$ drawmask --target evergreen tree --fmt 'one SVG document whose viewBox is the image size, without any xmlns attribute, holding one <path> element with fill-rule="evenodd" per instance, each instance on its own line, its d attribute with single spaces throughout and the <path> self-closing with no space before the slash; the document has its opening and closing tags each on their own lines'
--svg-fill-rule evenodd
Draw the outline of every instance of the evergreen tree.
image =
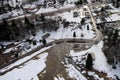
<svg viewBox="0 0 120 80">
<path fill-rule="evenodd" d="M 84 25 L 85 24 L 85 20 L 86 19 L 82 18 L 81 23 L 81 25 Z"/>
<path fill-rule="evenodd" d="M 45 0 L 44 1 L 43 7 L 46 8 L 47 6 L 47 1 Z"/>
<path fill-rule="evenodd" d="M 112 0 L 113 6 L 115 6 L 115 0 Z"/>
<path fill-rule="evenodd" d="M 16 0 L 16 3 L 18 3 L 18 0 Z"/>
<path fill-rule="evenodd" d="M 12 11 L 12 8 L 8 2 L 8 7 L 9 11 Z"/>
<path fill-rule="evenodd" d="M 83 1 L 82 3 L 82 0 L 77 0 L 79 1 L 75 2 L 75 5 L 78 6 L 82 5 Z"/>
<path fill-rule="evenodd" d="M 81 33 L 81 37 L 84 37 L 83 33 Z"/>
<path fill-rule="evenodd" d="M 84 0 L 85 3 L 88 3 L 87 0 Z"/>
<path fill-rule="evenodd" d="M 2 28 L 3 36 L 3 40 L 10 40 L 10 28 L 8 22 L 4 19 L 3 18 Z"/>
<path fill-rule="evenodd" d="M 25 19 L 23 20 L 25 20 L 25 24 L 30 24 L 29 20 L 25 15 Z"/>
<path fill-rule="evenodd" d="M 43 45 L 47 44 L 46 43 L 46 40 L 44 38 L 42 41 Z"/>
<path fill-rule="evenodd" d="M 89 30 L 89 25 L 87 25 L 87 30 Z"/>
<path fill-rule="evenodd" d="M 92 69 L 93 62 L 92 57 L 92 55 L 90 54 L 88 54 L 86 62 L 86 69 Z"/>
<path fill-rule="evenodd" d="M 74 37 L 76 37 L 76 33 L 74 31 L 73 36 Z"/>
<path fill-rule="evenodd" d="M 115 45 L 118 38 L 119 32 L 117 28 L 113 34 L 112 40 L 111 44 L 112 42 L 112 45 Z"/>
<path fill-rule="evenodd" d="M 15 34 L 15 36 L 19 36 L 19 29 L 16 23 L 14 23 L 16 22 L 12 20 L 12 25 L 11 23 L 12 30 Z"/>
<path fill-rule="evenodd" d="M 101 12 L 104 12 L 105 10 L 105 8 L 103 6 L 101 9 Z"/>
<path fill-rule="evenodd" d="M 116 0 L 116 8 L 119 8 L 119 0 Z"/>
<path fill-rule="evenodd" d="M 44 21 L 42 22 L 46 21 L 44 14 L 41 13 L 40 19 L 42 20 L 40 21 Z"/>
<path fill-rule="evenodd" d="M 53 0 L 53 3 L 56 4 L 56 0 Z"/>
<path fill-rule="evenodd" d="M 36 45 L 37 43 L 37 41 L 35 39 L 33 42 L 33 45 Z"/>
</svg>

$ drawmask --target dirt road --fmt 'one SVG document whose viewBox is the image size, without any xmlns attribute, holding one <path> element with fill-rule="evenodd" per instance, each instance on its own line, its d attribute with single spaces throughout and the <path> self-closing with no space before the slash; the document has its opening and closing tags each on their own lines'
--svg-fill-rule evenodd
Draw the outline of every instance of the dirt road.
<svg viewBox="0 0 120 80">
<path fill-rule="evenodd" d="M 69 54 L 71 49 L 72 50 L 75 48 L 73 48 L 75 44 L 78 44 L 80 49 L 83 50 L 83 44 L 81 43 L 60 43 L 62 44 L 58 44 L 51 48 L 52 49 L 47 50 L 48 54 L 49 53 L 47 58 L 46 65 L 46 73 L 41 76 L 39 76 L 40 80 L 54 80 L 54 77 L 57 77 L 57 75 L 62 75 L 62 78 L 63 76 L 65 80 L 70 80 L 70 78 L 69 78 L 65 69 L 65 67 L 63 63 L 61 62 L 63 62 L 66 55 L 67 54 Z M 86 49 L 85 47 L 84 49 Z M 39 75 L 41 75 L 40 73 Z"/>
</svg>

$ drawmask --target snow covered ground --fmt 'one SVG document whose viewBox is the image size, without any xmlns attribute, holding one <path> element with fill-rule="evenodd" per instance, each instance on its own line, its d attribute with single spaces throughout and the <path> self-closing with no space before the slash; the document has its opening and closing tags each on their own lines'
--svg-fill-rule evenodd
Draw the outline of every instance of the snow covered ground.
<svg viewBox="0 0 120 80">
<path fill-rule="evenodd" d="M 32 60 L 24 64 L 23 64 L 17 68 L 16 68 L 13 70 L 7 73 L 3 76 L 0 76 L 0 80 L 9 80 L 7 79 L 16 80 L 39 80 L 37 76 L 37 74 L 43 70 L 46 66 L 45 64 L 46 58 L 48 54 L 49 53 L 43 53 L 40 55 L 36 57 L 39 59 L 33 60 Z"/>
<path fill-rule="evenodd" d="M 19 60 L 12 64 L 8 66 L 3 68 L 4 69 L 0 69 L 0 72 L 3 72 L 12 68 L 15 66 L 17 66 L 24 62 L 25 62 L 35 56 L 39 54 L 48 49 L 52 47 L 53 46 L 48 46 L 50 47 L 46 47 L 36 52 L 29 56 L 25 57 L 24 58 Z"/>
<path fill-rule="evenodd" d="M 29 57 L 29 60 L 31 57 L 33 58 L 29 61 L 17 67 L 11 71 L 2 76 L 0 76 L 0 80 L 8 80 L 9 78 L 13 80 L 39 80 L 37 76 L 37 74 L 41 72 L 46 66 L 45 64 L 46 58 L 48 54 L 49 53 L 44 52 L 45 53 L 40 53 L 42 52 L 45 50 L 51 48 L 50 47 L 44 48 L 43 49 L 33 54 L 32 55 L 27 57 L 26 58 L 19 61 L 18 61 L 10 66 L 9 66 L 6 68 L 2 70 L 1 71 L 1 72 L 5 70 L 14 65 L 18 65 L 19 62 L 19 64 L 22 63 L 27 58 L 28 61 L 28 57 Z M 90 49 L 83 51 L 79 52 L 75 52 L 72 50 L 70 51 L 70 55 L 74 61 L 74 62 L 78 61 L 82 63 L 80 64 L 85 64 L 85 60 L 82 60 L 83 56 L 85 57 L 87 57 L 83 55 L 86 55 L 84 54 L 91 53 L 94 58 L 93 64 L 93 68 L 98 71 L 100 72 L 104 72 L 107 73 L 108 78 L 109 77 L 113 77 L 111 78 L 116 79 L 114 75 L 120 76 L 119 72 L 120 68 L 118 64 L 116 69 L 112 69 L 112 66 L 107 63 L 107 60 L 103 52 L 102 53 L 103 41 L 102 41 L 97 45 L 93 45 Z M 67 71 L 69 76 L 73 79 L 80 80 L 87 80 L 87 78 L 82 74 L 86 72 L 87 71 L 80 72 L 74 67 L 75 66 L 71 64 L 67 64 L 67 66 L 66 71 Z M 99 77 L 94 71 L 90 71 L 89 70 L 88 75 L 92 75 L 93 76 L 97 79 L 101 80 L 105 80 L 104 79 Z M 62 76 L 58 75 L 57 77 L 54 77 L 54 80 L 65 80 Z M 32 56 L 35 56 L 36 55 L 38 56 L 34 57 Z M 13 75 L 18 74 L 15 76 Z M 38 55 L 36 54 L 40 54 Z"/>
<path fill-rule="evenodd" d="M 91 29 L 93 29 L 92 25 L 88 22 L 85 23 L 87 24 L 80 26 L 81 19 L 85 17 L 85 13 L 84 13 L 83 9 L 76 9 L 69 12 L 65 12 L 60 14 L 58 14 L 54 17 L 60 16 L 67 21 L 71 22 L 75 22 L 75 24 L 71 24 L 74 26 L 70 26 L 66 28 L 64 28 L 61 24 L 58 30 L 54 32 L 47 32 L 43 33 L 42 31 L 39 31 L 36 36 L 35 39 L 39 40 L 41 37 L 43 35 L 47 33 L 50 33 L 51 35 L 51 36 L 47 38 L 48 43 L 50 41 L 52 41 L 57 39 L 72 38 L 73 38 L 73 33 L 76 32 L 76 36 L 77 34 L 76 38 L 89 39 L 91 39 L 95 37 L 95 32 Z M 74 12 L 78 12 L 79 14 L 78 15 L 80 16 L 76 17 L 73 17 L 73 14 Z M 87 30 L 87 26 L 89 26 L 89 30 Z M 85 35 L 82 37 L 81 34 Z"/>
<path fill-rule="evenodd" d="M 106 18 L 105 16 L 105 18 L 106 22 L 117 21 L 119 21 L 120 19 L 120 8 L 116 8 L 113 6 L 111 5 L 113 4 L 107 4 L 109 5 L 111 9 L 107 10 L 107 13 L 111 14 Z M 102 21 L 99 19 L 97 19 L 97 23 L 101 23 Z"/>
<path fill-rule="evenodd" d="M 119 69 L 120 71 L 120 65 L 118 64 L 116 69 L 113 69 L 112 66 L 107 63 L 107 60 L 103 52 L 102 53 L 103 41 L 102 41 L 97 45 L 93 45 L 90 49 L 83 51 L 79 52 L 75 52 L 72 50 L 70 51 L 70 55 L 74 61 L 74 62 L 79 61 L 80 63 L 78 64 L 84 64 L 85 66 L 85 60 L 84 62 L 83 58 L 86 58 L 86 54 L 90 53 L 94 59 L 93 64 L 93 68 L 98 71 L 100 72 L 104 72 L 107 73 L 108 78 L 109 77 L 113 77 L 111 78 L 116 80 L 115 75 L 117 75 L 120 79 Z M 73 69 L 75 68 L 72 66 L 67 69 L 71 77 L 75 77 L 76 75 L 77 74 L 73 74 L 76 72 L 79 77 L 84 79 L 81 79 L 84 80 L 88 80 L 83 78 L 85 77 L 81 76 L 81 73 L 77 73 L 77 71 Z M 89 74 L 89 75 L 93 75 L 96 79 L 103 80 L 105 80 L 103 78 L 99 78 L 95 73 L 90 71 Z M 72 71 L 71 69 L 72 68 Z M 84 74 L 84 71 L 83 72 Z"/>
<path fill-rule="evenodd" d="M 0 80 L 9 80 L 7 79 L 16 80 L 39 80 L 37 76 L 37 74 L 39 74 L 46 66 L 45 61 L 46 63 L 46 58 L 48 55 L 48 53 L 47 52 L 41 53 L 47 49 L 48 49 L 52 46 L 48 47 L 42 49 L 37 52 L 36 52 L 33 54 L 20 60 L 19 60 L 16 62 L 12 64 L 7 67 L 5 67 L 5 68 L 0 70 L 0 72 L 6 71 L 7 70 L 11 68 L 12 67 L 17 66 L 19 66 L 15 68 L 11 71 L 2 76 L 0 76 Z M 27 62 L 25 63 L 22 62 Z"/>
</svg>

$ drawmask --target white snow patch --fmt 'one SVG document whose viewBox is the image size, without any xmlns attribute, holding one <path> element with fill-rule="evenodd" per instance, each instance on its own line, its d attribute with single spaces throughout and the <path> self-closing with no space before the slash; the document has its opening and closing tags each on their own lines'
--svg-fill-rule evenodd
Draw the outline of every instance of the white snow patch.
<svg viewBox="0 0 120 80">
<path fill-rule="evenodd" d="M 78 80 L 88 80 L 77 70 L 76 69 L 73 65 L 69 64 L 67 70 L 68 71 L 68 75 L 73 79 Z"/>
<path fill-rule="evenodd" d="M 46 47 L 42 49 L 41 49 L 38 51 L 28 56 L 24 57 L 24 58 L 19 60 L 12 64 L 11 64 L 8 66 L 2 69 L 0 69 L 0 72 L 3 72 L 12 68 L 15 66 L 16 66 L 30 59 L 34 56 L 41 53 L 42 52 L 52 47 L 53 46 L 48 46 L 50 47 Z"/>
<path fill-rule="evenodd" d="M 37 76 L 37 74 L 39 74 L 46 66 L 45 62 L 46 60 L 47 55 L 48 57 L 48 53 L 42 53 L 44 54 L 40 54 L 38 57 L 40 58 L 37 60 L 31 60 L 28 62 L 22 65 L 17 68 L 16 68 L 2 76 L 0 76 L 0 80 L 9 80 L 7 79 L 16 80 L 39 80 Z"/>
</svg>

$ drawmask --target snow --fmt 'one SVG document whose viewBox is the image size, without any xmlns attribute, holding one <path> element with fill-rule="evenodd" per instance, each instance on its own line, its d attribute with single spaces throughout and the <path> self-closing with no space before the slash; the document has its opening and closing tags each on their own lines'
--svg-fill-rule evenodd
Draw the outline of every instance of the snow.
<svg viewBox="0 0 120 80">
<path fill-rule="evenodd" d="M 86 26 L 88 25 L 81 26 L 83 27 L 83 30 L 82 30 L 78 27 L 77 26 L 73 27 L 64 28 L 63 26 L 59 27 L 59 29 L 55 32 L 47 32 L 43 33 L 42 31 L 39 31 L 35 37 L 35 39 L 39 41 L 41 38 L 42 40 L 42 35 L 47 34 L 45 33 L 50 33 L 50 36 L 46 39 L 48 43 L 49 42 L 54 41 L 54 40 L 59 39 L 72 38 L 73 38 L 73 33 L 76 32 L 76 36 L 77 34 L 76 38 L 89 39 L 91 39 L 95 37 L 95 35 L 93 31 L 92 30 L 91 31 L 92 27 L 93 26 L 89 25 L 90 31 L 89 29 L 88 31 Z M 81 37 L 81 34 L 85 35 L 83 36 L 85 37 Z M 78 28 L 75 28 L 76 27 Z"/>
<path fill-rule="evenodd" d="M 108 65 L 107 60 L 104 54 L 101 49 L 103 45 L 103 44 L 102 40 L 98 45 L 93 45 L 90 49 L 76 53 L 72 50 L 70 51 L 70 55 L 74 57 L 75 56 L 81 56 L 86 54 L 87 53 L 93 53 L 95 57 L 95 60 L 93 64 L 95 65 L 93 65 L 94 69 L 101 71 L 106 70 L 104 71 L 109 71 L 110 66 Z"/>
<path fill-rule="evenodd" d="M 120 8 L 115 8 L 112 4 L 108 4 L 113 10 L 110 11 L 114 12 L 118 12 L 119 13 L 120 12 Z"/>
<path fill-rule="evenodd" d="M 34 4 L 27 4 L 22 7 L 24 8 L 35 8 L 37 6 Z"/>
<path fill-rule="evenodd" d="M 107 22 L 115 21 L 119 21 L 120 19 L 120 13 L 119 15 L 120 11 L 120 8 L 116 8 L 113 6 L 111 5 L 113 4 L 107 4 L 113 9 L 107 10 L 108 12 L 113 13 L 108 16 L 110 17 L 105 18 Z M 97 19 L 97 23 L 101 23 L 102 21 L 99 19 Z"/>
<path fill-rule="evenodd" d="M 107 18 L 105 19 L 109 22 L 110 21 L 115 21 L 120 20 L 120 16 L 117 14 L 113 14 L 111 15 Z"/>
<path fill-rule="evenodd" d="M 10 12 L 0 15 L 0 20 L 5 18 L 9 18 L 12 14 L 12 12 Z"/>
<path fill-rule="evenodd" d="M 43 8 L 39 9 L 36 13 L 37 14 L 48 12 L 53 11 L 51 12 L 58 10 L 56 8 L 50 7 L 48 8 Z"/>
<path fill-rule="evenodd" d="M 58 30 L 54 32 L 46 32 L 44 33 L 40 30 L 37 34 L 35 38 L 35 39 L 39 40 L 43 38 L 41 38 L 42 36 L 43 35 L 47 33 L 50 33 L 50 37 L 47 38 L 47 42 L 49 42 L 57 39 L 72 38 L 73 38 L 73 33 L 76 32 L 76 36 L 77 34 L 76 38 L 89 39 L 91 39 L 95 37 L 94 31 L 92 31 L 93 27 L 92 26 L 89 22 L 85 22 L 88 24 L 82 26 L 81 25 L 82 29 L 78 28 L 80 27 L 80 24 L 77 24 L 80 23 L 81 19 L 85 17 L 85 13 L 84 13 L 83 9 L 75 9 L 77 10 L 73 10 L 69 12 L 65 12 L 57 15 L 54 17 L 60 16 L 67 21 L 72 22 L 76 22 L 76 24 L 73 24 L 73 26 L 68 26 L 70 27 L 64 28 L 61 24 Z M 73 14 L 74 12 L 78 12 L 79 16 L 80 17 L 75 17 L 74 19 Z M 87 30 L 87 25 L 89 25 L 89 29 L 91 30 Z M 85 37 L 81 37 L 81 34 L 85 35 L 83 36 Z M 48 11 L 45 9 L 44 9 L 44 10 Z"/>
<path fill-rule="evenodd" d="M 14 49 L 12 48 L 8 48 L 10 49 L 6 49 L 4 52 L 4 53 L 8 53 Z"/>
<path fill-rule="evenodd" d="M 48 53 L 43 53 L 39 55 L 38 56 L 36 56 L 40 58 L 36 60 L 33 60 L 33 59 L 28 62 L 24 64 L 23 64 L 17 68 L 16 68 L 2 76 L 0 76 L 0 80 L 7 80 L 12 78 L 12 80 L 39 80 L 37 76 L 37 74 L 39 74 L 46 66 L 45 62 L 46 60 L 47 55 L 48 57 Z"/>
<path fill-rule="evenodd" d="M 78 60 L 76 61 L 81 61 L 84 54 L 85 55 L 87 53 L 93 53 L 95 57 L 95 60 L 93 62 L 93 67 L 94 69 L 100 71 L 98 72 L 103 72 L 107 73 L 108 76 L 114 78 L 116 77 L 113 75 L 117 75 L 119 77 L 120 76 L 119 72 L 120 68 L 120 65 L 115 66 L 118 67 L 116 69 L 112 69 L 112 65 L 109 65 L 107 62 L 107 60 L 102 50 L 103 45 L 103 41 L 100 41 L 98 45 L 93 45 L 90 49 L 83 51 L 79 52 L 75 52 L 72 50 L 70 51 L 70 55 L 74 61 Z M 95 73 L 92 72 L 87 73 L 90 75 L 98 76 L 93 74 Z M 85 64 L 85 63 L 83 60 L 81 63 Z M 104 80 L 102 78 L 98 80 Z"/>
<path fill-rule="evenodd" d="M 19 60 L 12 64 L 11 64 L 8 66 L 2 69 L 0 69 L 0 72 L 3 72 L 12 68 L 17 65 L 19 65 L 24 62 L 25 62 L 38 54 L 39 54 L 44 51 L 52 47 L 53 46 L 48 46 L 50 47 L 46 47 L 41 49 L 33 54 L 30 55 L 25 57 L 24 58 Z"/>
<path fill-rule="evenodd" d="M 15 17 L 23 14 L 23 11 L 21 10 L 14 10 L 13 9 L 12 14 L 13 12 L 12 17 Z"/>
<path fill-rule="evenodd" d="M 70 21 L 75 22 L 76 22 L 80 23 L 81 19 L 85 17 L 85 13 L 84 13 L 83 9 L 79 9 L 78 11 L 77 9 L 69 12 L 65 12 L 59 15 L 61 16 L 67 20 L 67 21 L 72 22 Z M 79 12 L 79 17 L 74 18 L 73 16 L 73 12 Z"/>
<path fill-rule="evenodd" d="M 72 79 L 79 80 L 88 80 L 77 70 L 76 69 L 73 65 L 69 64 L 70 65 L 66 65 L 68 66 L 67 70 L 68 74 Z"/>
<path fill-rule="evenodd" d="M 90 72 L 92 71 L 88 72 L 89 77 L 90 76 L 94 76 L 95 80 L 97 79 L 100 80 L 104 80 L 104 79 L 99 77 L 99 76 L 94 73 L 96 72 Z"/>
</svg>

